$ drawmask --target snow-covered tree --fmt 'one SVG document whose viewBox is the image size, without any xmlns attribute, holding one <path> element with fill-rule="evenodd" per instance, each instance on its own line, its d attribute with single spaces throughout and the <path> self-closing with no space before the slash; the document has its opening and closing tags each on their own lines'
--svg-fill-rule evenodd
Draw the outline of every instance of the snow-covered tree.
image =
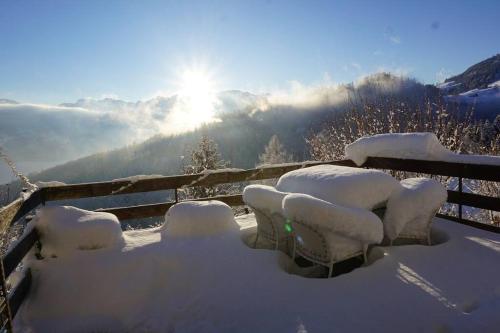
<svg viewBox="0 0 500 333">
<path fill-rule="evenodd" d="M 277 135 L 273 135 L 268 143 L 265 147 L 263 153 L 259 155 L 259 162 L 257 167 L 262 166 L 279 164 L 284 163 L 292 162 L 293 160 L 292 156 L 288 154 L 288 153 L 277 137 Z M 270 179 L 268 180 L 262 180 L 260 183 L 267 185 L 273 186 L 277 184 L 277 179 Z"/>
<path fill-rule="evenodd" d="M 287 152 L 284 147 L 278 139 L 277 135 L 273 135 L 265 148 L 263 153 L 259 157 L 259 165 L 268 165 L 285 163 L 292 162 L 292 158 Z"/>
<path fill-rule="evenodd" d="M 223 160 L 218 150 L 217 144 L 206 136 L 204 135 L 196 148 L 191 151 L 191 164 L 184 167 L 184 174 L 195 174 L 207 172 L 209 170 L 214 170 L 226 168 L 229 164 L 228 162 Z M 232 186 L 225 184 L 220 185 L 190 187 L 184 189 L 185 198 L 200 198 L 211 197 L 217 195 L 227 194 Z"/>
</svg>

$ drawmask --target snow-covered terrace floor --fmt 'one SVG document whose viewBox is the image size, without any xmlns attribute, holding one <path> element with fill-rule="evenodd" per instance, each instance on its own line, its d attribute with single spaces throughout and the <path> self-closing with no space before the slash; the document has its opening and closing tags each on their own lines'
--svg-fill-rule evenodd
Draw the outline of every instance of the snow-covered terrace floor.
<svg viewBox="0 0 500 333">
<path fill-rule="evenodd" d="M 33 263 L 37 289 L 30 295 L 16 318 L 16 327 L 25 329 L 34 328 L 34 332 L 56 331 L 157 332 L 484 332 L 500 332 L 500 235 L 476 229 L 445 220 L 435 219 L 433 237 L 444 242 L 433 246 L 412 245 L 376 248 L 370 253 L 369 265 L 330 279 L 313 279 L 287 273 L 285 269 L 291 263 L 285 255 L 275 251 L 250 249 L 242 243 L 240 235 L 232 234 L 211 239 L 165 241 L 158 229 L 125 232 L 126 243 L 123 249 L 82 252 L 79 258 L 59 258 L 48 263 Z M 253 214 L 236 218 L 244 234 L 256 226 Z"/>
</svg>

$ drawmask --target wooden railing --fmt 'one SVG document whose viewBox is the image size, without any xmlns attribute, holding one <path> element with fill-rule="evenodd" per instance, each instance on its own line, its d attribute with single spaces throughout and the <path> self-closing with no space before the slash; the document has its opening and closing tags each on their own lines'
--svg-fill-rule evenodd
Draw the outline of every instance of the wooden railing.
<svg viewBox="0 0 500 333">
<path fill-rule="evenodd" d="M 0 232 L 4 233 L 8 227 L 37 207 L 51 201 L 126 194 L 166 190 L 174 190 L 176 200 L 162 203 L 123 207 L 108 208 L 98 210 L 115 214 L 121 220 L 161 216 L 173 205 L 177 202 L 177 191 L 183 187 L 206 186 L 227 183 L 245 182 L 276 178 L 292 170 L 316 165 L 327 164 L 356 167 L 351 160 L 339 160 L 341 161 L 296 163 L 245 170 L 216 171 L 200 174 L 158 177 L 134 180 L 123 180 L 104 182 L 56 186 L 39 189 L 25 199 L 20 198 L 0 210 Z M 500 211 L 500 198 L 462 192 L 463 179 L 469 179 L 500 182 L 500 166 L 455 163 L 432 161 L 386 158 L 369 158 L 361 167 L 454 177 L 458 179 L 459 191 L 448 190 L 448 203 L 459 205 L 458 216 L 438 214 L 439 217 L 445 218 L 474 227 L 494 232 L 500 232 L 500 227 L 492 225 L 463 219 L 462 207 L 467 206 L 496 211 Z M 32 228 L 2 257 L 0 264 L 0 272 L 2 279 L 2 285 L 0 305 L 1 325 L 8 330 L 12 330 L 11 321 L 29 290 L 31 282 L 31 274 L 28 268 L 18 284 L 8 292 L 6 280 L 38 240 L 36 229 Z M 231 206 L 239 206 L 244 205 L 241 194 L 205 198 L 196 200 L 220 200 Z"/>
</svg>

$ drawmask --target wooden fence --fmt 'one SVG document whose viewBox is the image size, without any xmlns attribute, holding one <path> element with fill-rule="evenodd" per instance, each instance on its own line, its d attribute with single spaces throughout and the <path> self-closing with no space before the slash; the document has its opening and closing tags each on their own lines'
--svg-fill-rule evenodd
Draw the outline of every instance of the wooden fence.
<svg viewBox="0 0 500 333">
<path fill-rule="evenodd" d="M 136 193 L 166 190 L 174 190 L 176 201 L 127 207 L 108 208 L 98 210 L 115 214 L 121 220 L 161 216 L 173 205 L 177 202 L 177 191 L 182 188 L 197 186 L 207 186 L 226 183 L 234 183 L 276 178 L 292 170 L 317 165 L 326 164 L 356 167 L 351 160 L 339 160 L 341 161 L 296 163 L 245 170 L 223 170 L 191 175 L 168 176 L 133 180 L 121 180 L 105 182 L 65 185 L 43 188 L 37 190 L 25 199 L 20 198 L 0 209 L 0 233 L 4 233 L 12 224 L 39 206 L 51 201 Z M 458 191 L 448 190 L 448 203 L 458 204 L 458 216 L 438 214 L 438 216 L 477 228 L 499 233 L 500 227 L 463 219 L 463 206 L 467 206 L 496 211 L 500 211 L 500 198 L 463 192 L 463 179 L 468 179 L 500 182 L 500 166 L 388 158 L 369 158 L 361 167 L 454 177 L 458 178 Z M 31 282 L 30 269 L 24 270 L 24 276 L 16 286 L 8 290 L 7 279 L 39 239 L 35 229 L 31 228 L 0 260 L 0 272 L 2 279 L 2 287 L 0 291 L 0 327 L 12 332 L 12 320 L 29 290 Z M 196 200 L 220 200 L 231 206 L 239 206 L 244 205 L 241 194 L 198 199 Z"/>
</svg>

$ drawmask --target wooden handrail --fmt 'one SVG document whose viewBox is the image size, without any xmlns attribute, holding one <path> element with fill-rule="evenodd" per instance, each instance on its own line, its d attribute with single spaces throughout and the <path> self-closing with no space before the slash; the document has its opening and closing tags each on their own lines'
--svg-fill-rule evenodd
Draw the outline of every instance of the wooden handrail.
<svg viewBox="0 0 500 333">
<path fill-rule="evenodd" d="M 45 201 L 49 201 L 113 195 L 176 189 L 184 187 L 201 186 L 209 186 L 218 184 L 250 181 L 276 178 L 290 171 L 306 167 L 318 165 L 329 164 L 351 166 L 355 166 L 353 162 L 349 160 L 342 160 L 340 161 L 316 162 L 293 163 L 276 166 L 265 166 L 257 169 L 237 170 L 212 170 L 206 173 L 146 178 L 133 181 L 131 180 L 120 180 L 105 182 L 75 184 L 54 186 L 43 188 Z"/>
<path fill-rule="evenodd" d="M 426 174 L 439 175 L 453 177 L 500 182 L 500 165 L 495 165 L 475 164 L 424 160 L 404 159 L 373 157 L 368 157 L 366 162 L 363 165 L 363 167 L 379 169 L 386 169 Z"/>
<path fill-rule="evenodd" d="M 144 205 L 125 207 L 121 207 L 102 209 L 96 210 L 98 211 L 111 213 L 117 216 L 120 220 L 144 218 L 163 216 L 171 206 L 177 203 L 175 201 L 161 203 Z M 188 200 L 186 201 L 196 201 L 217 200 L 225 203 L 231 206 L 240 206 L 244 205 L 243 199 L 241 193 L 236 195 L 224 195 L 207 198 Z"/>
<path fill-rule="evenodd" d="M 250 181 L 276 178 L 290 171 L 310 166 L 327 164 L 357 167 L 351 160 L 341 160 L 339 161 L 293 163 L 277 166 L 266 166 L 255 169 L 223 171 L 214 170 L 207 173 L 146 178 L 135 180 L 119 180 L 106 182 L 88 183 L 64 185 L 43 188 L 43 199 L 47 201 L 61 200 L 145 192 L 176 189 L 181 187 L 202 186 L 209 186 L 218 184 Z M 500 182 L 500 166 L 420 160 L 370 157 L 361 167 L 402 171 L 483 180 Z"/>
<path fill-rule="evenodd" d="M 448 197 L 447 202 L 467 206 L 483 209 L 496 211 L 500 211 L 500 198 L 496 197 L 492 197 L 470 193 L 448 190 Z"/>
<path fill-rule="evenodd" d="M 43 202 L 43 190 L 39 189 L 32 193 L 25 199 L 21 197 L 4 207 L 0 207 L 0 234 L 2 234 L 6 231 L 9 226 L 35 208 Z"/>
</svg>

